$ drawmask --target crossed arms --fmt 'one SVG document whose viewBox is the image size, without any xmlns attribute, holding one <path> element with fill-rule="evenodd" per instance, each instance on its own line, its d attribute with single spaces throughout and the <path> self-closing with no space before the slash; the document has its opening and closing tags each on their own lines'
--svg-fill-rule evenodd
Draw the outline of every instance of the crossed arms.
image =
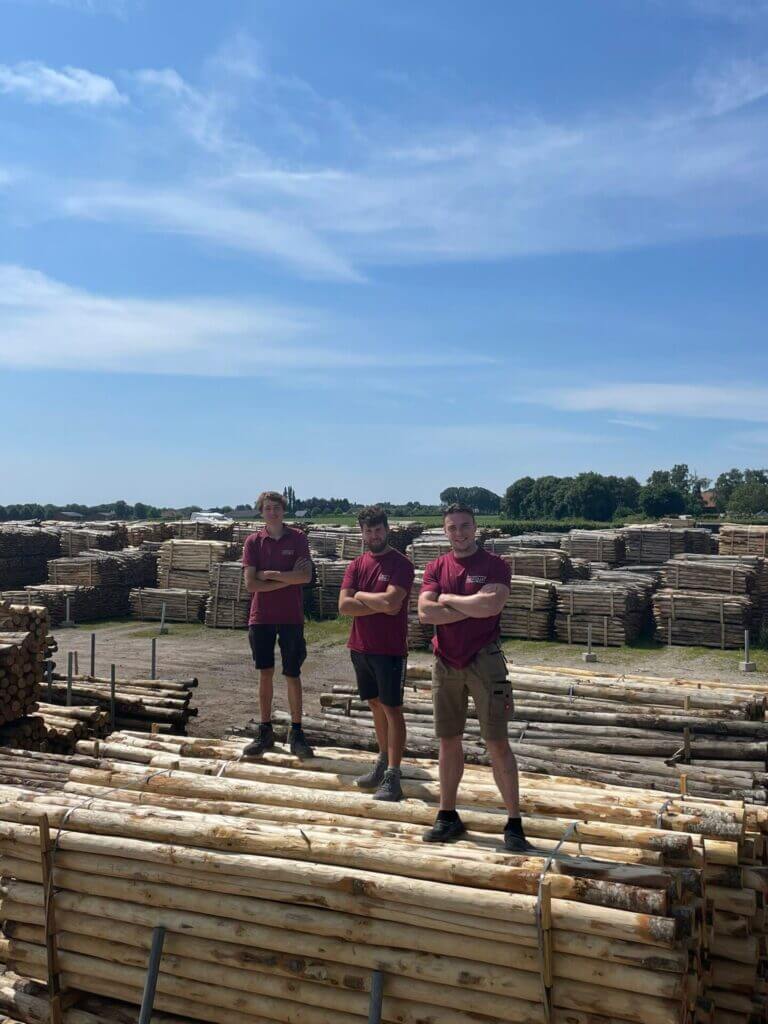
<svg viewBox="0 0 768 1024">
<path fill-rule="evenodd" d="M 293 569 L 289 571 L 271 570 L 258 570 L 251 566 L 245 566 L 244 573 L 246 588 L 249 593 L 262 593 L 281 589 L 293 585 L 304 585 L 310 583 L 312 578 L 312 563 L 310 558 L 302 557 L 297 560 Z"/>
<path fill-rule="evenodd" d="M 477 594 L 466 596 L 443 593 L 439 594 L 434 591 L 421 591 L 418 602 L 419 621 L 425 624 L 445 625 L 469 618 L 491 618 L 497 616 L 502 610 L 510 592 L 508 587 L 500 583 L 493 583 L 484 585 Z"/>
<path fill-rule="evenodd" d="M 398 614 L 407 593 L 405 589 L 393 584 L 389 584 L 385 592 L 378 593 L 358 591 L 349 588 L 341 590 L 339 601 L 339 612 L 343 615 L 355 617 L 363 617 L 375 614 L 383 614 L 393 616 Z"/>
</svg>

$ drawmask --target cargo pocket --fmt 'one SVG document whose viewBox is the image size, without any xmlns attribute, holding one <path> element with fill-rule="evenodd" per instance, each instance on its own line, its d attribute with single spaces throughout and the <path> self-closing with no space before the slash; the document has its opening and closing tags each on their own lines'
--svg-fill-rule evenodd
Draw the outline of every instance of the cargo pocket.
<svg viewBox="0 0 768 1024">
<path fill-rule="evenodd" d="M 508 722 L 513 717 L 514 707 L 511 683 L 505 681 L 491 682 L 490 687 L 489 718 L 490 722 Z"/>
</svg>

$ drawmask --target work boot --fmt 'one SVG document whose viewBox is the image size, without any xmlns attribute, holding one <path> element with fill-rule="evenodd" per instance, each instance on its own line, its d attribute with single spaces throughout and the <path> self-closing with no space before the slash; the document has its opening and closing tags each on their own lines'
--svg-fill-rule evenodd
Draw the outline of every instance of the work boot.
<svg viewBox="0 0 768 1024">
<path fill-rule="evenodd" d="M 294 729 L 292 728 L 290 732 L 290 752 L 296 756 L 301 760 L 311 759 L 315 756 L 312 747 L 310 746 L 302 729 Z"/>
<path fill-rule="evenodd" d="M 381 752 L 372 770 L 365 774 L 355 779 L 355 785 L 362 789 L 377 789 L 383 781 L 386 772 L 388 768 L 388 756 L 386 752 Z"/>
<path fill-rule="evenodd" d="M 401 773 L 400 768 L 393 767 L 386 770 L 381 784 L 374 795 L 373 799 L 382 801 L 397 802 L 403 799 L 403 792 L 401 786 Z"/>
<path fill-rule="evenodd" d="M 422 837 L 424 842 L 433 843 L 445 843 L 455 841 L 462 837 L 466 833 L 466 829 L 458 814 L 455 818 L 448 820 L 438 818 L 435 822 L 431 829 L 424 833 Z"/>
<path fill-rule="evenodd" d="M 512 853 L 519 854 L 536 853 L 535 849 L 528 841 L 522 831 L 522 826 L 518 829 L 512 828 L 508 825 L 504 831 L 504 842 L 505 850 Z"/>
<path fill-rule="evenodd" d="M 274 747 L 275 741 L 273 727 L 271 723 L 261 723 L 257 737 L 243 749 L 242 756 L 247 757 L 257 757 L 261 756 L 268 750 Z"/>
</svg>

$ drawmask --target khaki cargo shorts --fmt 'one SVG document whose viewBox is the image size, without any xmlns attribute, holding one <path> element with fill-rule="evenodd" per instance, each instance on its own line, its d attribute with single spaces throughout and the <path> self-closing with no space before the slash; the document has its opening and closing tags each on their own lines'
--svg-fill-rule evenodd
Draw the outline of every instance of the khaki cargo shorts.
<svg viewBox="0 0 768 1024">
<path fill-rule="evenodd" d="M 438 738 L 449 738 L 462 735 L 466 726 L 468 697 L 471 693 L 476 708 L 482 737 L 487 741 L 507 739 L 508 723 L 513 716 L 514 708 L 511 684 L 506 680 L 507 664 L 498 643 L 494 642 L 481 649 L 469 665 L 461 669 L 453 668 L 435 655 L 432 674 L 432 689 L 435 723 L 435 733 Z"/>
</svg>

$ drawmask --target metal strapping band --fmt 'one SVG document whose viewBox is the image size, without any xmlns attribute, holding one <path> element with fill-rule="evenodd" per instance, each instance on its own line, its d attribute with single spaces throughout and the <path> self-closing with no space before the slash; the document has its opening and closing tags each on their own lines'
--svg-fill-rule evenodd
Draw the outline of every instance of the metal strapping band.
<svg viewBox="0 0 768 1024">
<path fill-rule="evenodd" d="M 561 838 L 545 860 L 539 879 L 535 912 L 535 917 L 537 928 L 537 936 L 540 960 L 542 967 L 540 974 L 542 985 L 543 1006 L 545 1021 L 550 1022 L 552 1014 L 551 992 L 544 982 L 544 972 L 543 968 L 545 960 L 544 933 L 542 923 L 541 905 L 542 901 L 542 888 L 544 880 L 561 848 L 574 834 L 579 823 L 578 820 L 574 820 L 566 828 Z"/>
<path fill-rule="evenodd" d="M 670 798 L 663 803 L 657 813 L 656 820 L 656 826 L 659 830 L 664 828 L 663 821 L 663 816 L 666 811 L 672 805 L 674 801 Z"/>
<path fill-rule="evenodd" d="M 242 761 L 245 755 L 241 754 L 239 757 L 224 761 L 214 777 L 218 778 L 222 777 L 227 769 L 233 765 Z"/>
</svg>

